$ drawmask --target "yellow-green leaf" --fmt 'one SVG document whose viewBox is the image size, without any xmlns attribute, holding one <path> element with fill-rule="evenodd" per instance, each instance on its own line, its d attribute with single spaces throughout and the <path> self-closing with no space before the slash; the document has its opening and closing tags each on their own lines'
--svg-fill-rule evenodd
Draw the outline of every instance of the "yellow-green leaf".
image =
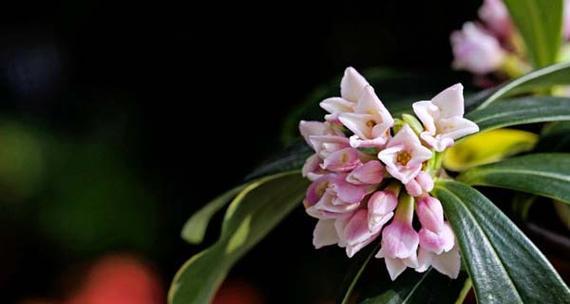
<svg viewBox="0 0 570 304">
<path fill-rule="evenodd" d="M 538 135 L 533 133 L 519 130 L 509 129 L 498 129 L 489 131 L 478 133 L 462 140 L 446 151 L 443 162 L 444 168 L 454 171 L 462 171 L 472 167 L 495 162 L 516 154 L 530 150 L 534 147 L 538 140 Z"/>
</svg>

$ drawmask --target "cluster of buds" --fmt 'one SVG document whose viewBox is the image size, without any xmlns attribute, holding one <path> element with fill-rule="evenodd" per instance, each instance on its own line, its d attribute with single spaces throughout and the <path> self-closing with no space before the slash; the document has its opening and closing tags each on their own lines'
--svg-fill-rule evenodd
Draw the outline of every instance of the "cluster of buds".
<svg viewBox="0 0 570 304">
<path fill-rule="evenodd" d="M 466 22 L 461 30 L 453 32 L 450 38 L 454 55 L 453 68 L 460 70 L 465 70 L 479 76 L 491 73 L 497 73 L 508 76 L 510 78 L 519 76 L 529 70 L 528 60 L 524 56 L 524 52 L 519 36 L 503 0 L 485 0 L 478 12 L 481 22 Z M 563 31 L 565 40 L 570 40 L 570 0 L 564 0 Z"/>
<path fill-rule="evenodd" d="M 376 257 L 384 259 L 392 281 L 409 266 L 421 273 L 431 266 L 452 278 L 457 277 L 460 267 L 459 253 L 451 227 L 445 219 L 441 202 L 429 194 L 434 186 L 434 178 L 439 172 L 441 153 L 459 138 L 479 131 L 476 124 L 464 118 L 463 88 L 461 84 L 453 85 L 430 100 L 413 103 L 413 110 L 417 117 L 404 113 L 401 118 L 393 118 L 364 77 L 354 69 L 348 67 L 341 81 L 341 97 L 334 97 L 323 100 L 319 105 L 328 112 L 324 121 L 300 121 L 300 133 L 315 153 L 307 159 L 302 171 L 304 176 L 313 182 L 308 188 L 304 204 L 307 213 L 318 220 L 313 236 L 313 243 L 316 248 L 335 244 L 346 249 L 347 256 L 351 257 L 364 247 L 381 237 L 381 247 Z M 414 229 L 414 213 L 419 221 Z"/>
</svg>

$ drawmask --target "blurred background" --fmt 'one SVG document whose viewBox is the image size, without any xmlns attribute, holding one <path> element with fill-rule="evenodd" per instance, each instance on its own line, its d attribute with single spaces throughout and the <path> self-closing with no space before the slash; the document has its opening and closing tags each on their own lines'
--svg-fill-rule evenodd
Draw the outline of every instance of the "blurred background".
<svg viewBox="0 0 570 304">
<path fill-rule="evenodd" d="M 186 244 L 178 235 L 186 219 L 210 198 L 239 182 L 267 157 L 283 148 L 279 133 L 287 113 L 299 106 L 315 86 L 339 76 L 346 66 L 401 68 L 419 73 L 436 70 L 449 71 L 451 56 L 448 34 L 476 16 L 481 1 L 379 1 L 373 6 L 363 3 L 315 5 L 286 3 L 220 4 L 161 2 L 44 1 L 38 2 L 23 0 L 0 4 L 0 297 L 3 303 L 162 303 L 173 275 L 185 260 L 202 248 Z M 342 250 L 311 248 L 311 233 L 314 222 L 299 208 L 237 265 L 217 297 L 217 303 L 332 303 L 348 263 Z M 205 245 L 215 240 L 220 217 L 214 220 Z M 452 74 L 463 80 L 466 74 Z"/>
</svg>

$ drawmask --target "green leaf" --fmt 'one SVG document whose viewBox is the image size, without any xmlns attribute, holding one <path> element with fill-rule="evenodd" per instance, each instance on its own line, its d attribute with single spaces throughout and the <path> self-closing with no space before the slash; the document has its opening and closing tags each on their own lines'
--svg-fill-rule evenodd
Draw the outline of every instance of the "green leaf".
<svg viewBox="0 0 570 304">
<path fill-rule="evenodd" d="M 211 301 L 217 289 L 234 263 L 246 253 L 275 227 L 302 199 L 308 185 L 308 181 L 304 179 L 298 171 L 293 171 L 276 175 L 250 183 L 242 190 L 232 202 L 226 211 L 222 227 L 222 232 L 219 240 L 211 246 L 188 260 L 177 273 L 169 290 L 168 300 L 172 304 L 207 303 Z"/>
<path fill-rule="evenodd" d="M 232 189 L 217 197 L 208 203 L 201 209 L 192 215 L 190 219 L 184 225 L 181 235 L 183 239 L 192 244 L 198 244 L 202 242 L 205 235 L 208 224 L 213 215 L 229 203 L 232 198 L 244 189 L 247 185 L 241 185 Z"/>
<path fill-rule="evenodd" d="M 462 272 L 457 279 L 452 279 L 439 273 L 432 268 L 423 273 L 417 273 L 410 269 L 405 272 L 394 282 L 386 282 L 382 285 L 377 285 L 386 287 L 383 292 L 374 297 L 370 297 L 363 301 L 362 304 L 409 304 L 416 303 L 420 304 L 427 303 L 454 303 L 457 299 L 461 297 L 463 288 L 468 278 L 464 271 Z"/>
<path fill-rule="evenodd" d="M 517 94 L 530 92 L 535 89 L 540 88 L 548 88 L 557 85 L 563 85 L 570 84 L 570 62 L 564 62 L 566 63 L 555 64 L 533 71 L 496 88 L 485 90 L 465 100 L 466 104 L 471 106 L 479 104 L 479 110 L 487 107 L 499 99 Z"/>
<path fill-rule="evenodd" d="M 516 157 L 496 163 L 473 168 L 468 170 L 461 174 L 458 178 L 461 181 L 471 185 L 477 185 L 490 186 L 511 189 L 543 196 L 556 199 L 570 203 L 570 154 L 564 153 L 538 153 L 524 156 Z"/>
<path fill-rule="evenodd" d="M 538 140 L 538 135 L 533 133 L 519 130 L 509 129 L 497 129 L 478 133 L 459 141 L 453 146 L 445 151 L 443 163 L 445 168 L 454 171 L 463 171 L 472 167 L 499 161 L 509 156 L 531 150 L 535 145 Z"/>
<path fill-rule="evenodd" d="M 466 117 L 476 123 L 482 131 L 523 124 L 553 121 L 561 121 L 570 120 L 570 98 L 554 97 L 527 97 L 508 100 L 482 109 L 476 110 L 466 115 Z"/>
<path fill-rule="evenodd" d="M 561 31 L 562 27 L 563 0 L 504 0 L 509 11 L 510 15 L 522 37 L 530 60 L 535 67 L 542 67 L 556 62 L 562 39 Z"/>
<path fill-rule="evenodd" d="M 544 126 L 540 135 L 540 139 L 535 150 L 535 151 L 540 152 L 570 152 L 570 121 L 562 121 L 560 122 L 555 122 L 548 124 Z"/>
<path fill-rule="evenodd" d="M 291 145 L 281 152 L 274 156 L 257 168 L 246 177 L 246 180 L 250 180 L 256 178 L 282 172 L 300 169 L 303 165 L 306 159 L 315 152 L 304 142 L 306 141 L 299 141 Z"/>
<path fill-rule="evenodd" d="M 433 193 L 441 200 L 447 218 L 452 226 L 461 251 L 462 260 L 472 280 L 478 303 L 570 303 L 570 291 L 552 266 L 544 256 L 526 236 L 490 201 L 478 191 L 464 184 L 449 180 L 439 180 Z"/>
</svg>

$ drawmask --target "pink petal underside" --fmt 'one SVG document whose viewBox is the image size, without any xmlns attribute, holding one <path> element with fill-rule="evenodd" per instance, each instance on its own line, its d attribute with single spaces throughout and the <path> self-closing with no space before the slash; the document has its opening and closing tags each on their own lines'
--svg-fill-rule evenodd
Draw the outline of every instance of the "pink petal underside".
<svg viewBox="0 0 570 304">
<path fill-rule="evenodd" d="M 430 196 L 425 196 L 418 200 L 416 212 L 419 220 L 423 227 L 432 231 L 437 232 L 444 228 L 444 218 L 443 209 L 440 201 L 437 199 Z"/>
<path fill-rule="evenodd" d="M 324 159 L 324 164 L 323 162 L 322 168 L 328 170 L 336 172 L 343 172 L 352 170 L 361 164 L 358 150 L 351 148 L 344 148 L 344 149 L 336 151 L 332 153 Z"/>
<path fill-rule="evenodd" d="M 338 241 L 338 236 L 334 226 L 335 220 L 331 219 L 322 219 L 317 222 L 313 234 L 313 244 L 316 249 L 326 246 L 336 244 Z"/>
<path fill-rule="evenodd" d="M 404 259 L 414 255 L 418 247 L 419 241 L 419 237 L 416 231 L 413 230 L 411 224 L 401 222 L 395 219 L 391 224 L 385 227 L 382 233 L 382 247 L 387 257 Z"/>
<path fill-rule="evenodd" d="M 347 177 L 347 181 L 354 184 L 377 184 L 383 181 L 384 173 L 384 168 L 378 160 L 372 160 L 354 169 Z"/>
</svg>

